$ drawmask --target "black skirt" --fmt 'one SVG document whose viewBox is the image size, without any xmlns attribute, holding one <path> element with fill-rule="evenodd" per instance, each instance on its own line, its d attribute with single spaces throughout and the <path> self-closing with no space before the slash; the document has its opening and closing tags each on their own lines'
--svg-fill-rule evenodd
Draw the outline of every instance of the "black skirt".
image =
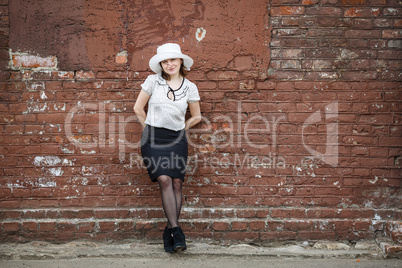
<svg viewBox="0 0 402 268">
<path fill-rule="evenodd" d="M 153 127 L 148 125 L 147 124 L 143 131 L 141 139 L 141 152 L 144 164 L 152 181 L 156 182 L 158 177 L 162 175 L 167 175 L 173 178 L 177 178 L 184 180 L 187 162 L 188 152 L 188 144 L 185 130 L 175 131 L 164 128 Z"/>
</svg>

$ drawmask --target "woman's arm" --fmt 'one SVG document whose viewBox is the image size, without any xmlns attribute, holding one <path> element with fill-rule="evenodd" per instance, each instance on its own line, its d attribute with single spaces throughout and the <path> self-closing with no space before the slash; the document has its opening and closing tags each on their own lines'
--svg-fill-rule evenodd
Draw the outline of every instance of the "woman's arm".
<svg viewBox="0 0 402 268">
<path fill-rule="evenodd" d="M 186 130 L 192 127 L 197 124 L 201 121 L 201 114 L 199 101 L 193 103 L 189 103 L 189 108 L 191 117 L 187 120 L 185 124 L 185 128 Z"/>
<path fill-rule="evenodd" d="M 150 97 L 151 96 L 141 90 L 139 96 L 138 96 L 133 109 L 142 126 L 144 127 L 145 125 L 146 114 L 144 109 Z"/>
</svg>

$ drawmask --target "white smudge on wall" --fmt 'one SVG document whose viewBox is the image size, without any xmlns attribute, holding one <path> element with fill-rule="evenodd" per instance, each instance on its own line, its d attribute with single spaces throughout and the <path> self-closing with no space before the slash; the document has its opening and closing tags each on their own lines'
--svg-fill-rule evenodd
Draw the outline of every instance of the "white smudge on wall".
<svg viewBox="0 0 402 268">
<path fill-rule="evenodd" d="M 62 161 L 59 157 L 55 156 L 36 156 L 34 160 L 33 164 L 37 166 L 54 166 L 62 162 Z"/>
<path fill-rule="evenodd" d="M 48 98 L 45 93 L 44 91 L 41 91 L 40 95 L 41 99 L 47 99 Z"/>
<path fill-rule="evenodd" d="M 200 27 L 201 28 L 198 28 L 195 34 L 196 39 L 198 42 L 202 41 L 205 37 L 206 33 L 206 30 L 204 28 Z"/>
<path fill-rule="evenodd" d="M 49 168 L 48 170 L 51 175 L 56 176 L 62 176 L 64 172 L 63 171 L 61 167 L 57 167 L 59 168 Z"/>
</svg>

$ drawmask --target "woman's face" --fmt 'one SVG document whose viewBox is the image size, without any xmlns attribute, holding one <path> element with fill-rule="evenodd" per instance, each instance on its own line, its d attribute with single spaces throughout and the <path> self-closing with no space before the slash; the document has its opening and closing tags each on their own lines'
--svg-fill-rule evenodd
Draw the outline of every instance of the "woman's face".
<svg viewBox="0 0 402 268">
<path fill-rule="evenodd" d="M 174 59 L 168 59 L 161 62 L 161 65 L 164 72 L 170 76 L 174 76 L 178 74 L 179 73 L 182 62 L 182 59 L 176 58 L 172 58 Z"/>
</svg>

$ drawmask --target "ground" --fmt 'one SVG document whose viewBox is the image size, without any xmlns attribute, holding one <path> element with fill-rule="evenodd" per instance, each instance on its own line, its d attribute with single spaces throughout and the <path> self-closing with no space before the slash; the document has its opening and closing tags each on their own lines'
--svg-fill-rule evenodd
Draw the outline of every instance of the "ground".
<svg viewBox="0 0 402 268">
<path fill-rule="evenodd" d="M 0 244 L 0 268 L 17 267 L 45 268 L 50 267 L 83 267 L 87 268 L 120 267 L 217 267 L 225 268 L 230 267 L 322 267 L 330 268 L 335 267 L 402 267 L 402 260 L 395 257 L 384 254 L 374 241 L 361 242 L 354 244 L 324 241 L 318 242 L 299 242 L 275 243 L 260 245 L 237 244 L 233 245 L 196 241 L 188 241 L 188 250 L 180 253 L 170 254 L 164 252 L 161 243 L 157 242 L 129 241 L 112 243 L 105 243 L 85 241 L 77 241 L 61 244 L 53 244 L 45 242 L 34 242 L 22 244 L 8 243 Z"/>
</svg>

